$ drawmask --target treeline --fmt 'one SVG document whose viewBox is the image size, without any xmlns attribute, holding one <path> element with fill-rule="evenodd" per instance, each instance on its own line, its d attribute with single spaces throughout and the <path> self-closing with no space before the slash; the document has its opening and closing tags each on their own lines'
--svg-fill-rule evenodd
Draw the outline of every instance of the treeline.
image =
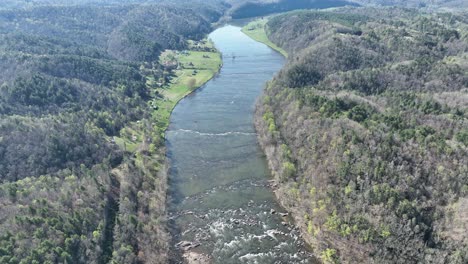
<svg viewBox="0 0 468 264">
<path fill-rule="evenodd" d="M 166 120 L 157 120 L 149 103 L 150 100 L 160 100 L 159 93 L 146 84 L 148 78 L 161 79 L 165 68 L 157 60 L 164 49 L 187 49 L 187 39 L 200 39 L 211 30 L 210 24 L 222 16 L 223 6 L 214 3 L 200 5 L 200 1 L 188 7 L 184 1 L 141 5 L 135 4 L 86 5 L 82 3 L 48 6 L 30 1 L 30 9 L 0 10 L 0 242 L 0 263 L 167 263 L 169 237 L 165 230 L 166 167 L 163 134 Z"/>
<path fill-rule="evenodd" d="M 334 7 L 338 7 L 348 5 L 357 5 L 351 1 L 339 0 L 317 0 L 313 1 L 309 0 L 296 0 L 292 1 L 286 0 L 280 0 L 278 1 L 239 1 L 241 2 L 232 1 L 233 7 L 230 11 L 230 16 L 235 19 L 239 19 L 253 17 L 263 16 L 268 15 L 274 13 L 279 13 L 299 9 L 321 9 Z"/>
<path fill-rule="evenodd" d="M 463 0 L 350 0 L 356 3 L 363 5 L 370 5 L 393 6 L 398 6 L 416 8 L 432 9 L 445 8 L 449 8 L 455 11 L 461 8 L 467 8 L 468 4 Z"/>
<path fill-rule="evenodd" d="M 184 40 L 191 38 L 197 39 L 210 31 L 210 21 L 206 21 L 208 17 L 215 20 L 223 14 L 221 10 L 210 10 L 210 5 L 189 8 L 184 5 L 165 4 L 157 5 L 113 5 L 104 7 L 88 6 L 60 6 L 54 7 L 46 6 L 23 10 L 8 10 L 0 11 L 1 22 L 0 32 L 4 33 L 6 38 L 2 44 L 7 49 L 28 52 L 22 49 L 29 49 L 32 54 L 69 52 L 74 51 L 86 56 L 95 57 L 97 52 L 106 53 L 112 58 L 133 61 L 154 60 L 162 50 L 184 48 L 186 44 Z M 11 38 L 14 43 L 4 43 Z M 86 54 L 85 50 L 91 52 Z"/>
<path fill-rule="evenodd" d="M 261 142 L 277 180 L 281 183 L 278 193 L 283 204 L 293 212 L 306 237 L 324 262 L 337 263 L 375 262 L 380 263 L 465 263 L 468 259 L 468 240 L 466 227 L 463 223 L 468 212 L 464 205 L 468 200 L 467 136 L 468 100 L 468 46 L 467 15 L 446 13 L 428 14 L 409 9 L 342 8 L 332 11 L 299 11 L 276 16 L 267 23 L 266 30 L 271 40 L 289 52 L 289 62 L 267 87 L 265 94 L 257 109 L 257 126 Z"/>
</svg>

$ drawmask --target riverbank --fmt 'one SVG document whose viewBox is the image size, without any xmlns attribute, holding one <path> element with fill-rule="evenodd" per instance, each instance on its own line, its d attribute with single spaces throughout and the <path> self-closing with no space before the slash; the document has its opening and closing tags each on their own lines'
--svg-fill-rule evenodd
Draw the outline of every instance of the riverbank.
<svg viewBox="0 0 468 264">
<path fill-rule="evenodd" d="M 294 220 L 295 225 L 300 232 L 302 238 L 314 250 L 318 250 L 320 241 L 315 238 L 316 230 L 310 230 L 307 219 L 303 217 L 306 213 L 297 206 L 298 190 L 296 184 L 286 183 L 281 180 L 289 173 L 285 165 L 289 163 L 285 149 L 287 148 L 277 131 L 272 131 L 269 120 L 265 117 L 271 115 L 271 110 L 265 102 L 265 95 L 263 95 L 257 104 L 255 112 L 255 125 L 258 141 L 264 153 L 273 177 L 273 191 L 278 201 L 281 205 L 291 216 Z M 315 258 L 324 260 L 323 256 L 315 254 Z"/>
<path fill-rule="evenodd" d="M 154 118 L 160 122 L 164 122 L 163 124 L 164 132 L 167 128 L 172 111 L 179 101 L 201 87 L 214 77 L 220 71 L 222 64 L 221 54 L 215 48 L 213 43 L 207 39 L 197 44 L 190 42 L 190 50 L 179 52 L 175 51 L 175 58 L 179 67 L 174 70 L 174 75 L 169 84 L 157 90 L 162 97 L 153 101 L 153 107 L 157 107 L 157 111 L 154 111 Z"/>
<path fill-rule="evenodd" d="M 257 132 L 257 136 L 259 144 L 265 155 L 270 170 L 273 177 L 273 191 L 280 205 L 290 214 L 294 221 L 295 225 L 299 231 L 303 240 L 311 247 L 314 252 L 314 260 L 318 262 L 333 263 L 335 256 L 333 251 L 327 250 L 315 252 L 321 248 L 320 244 L 323 238 L 319 237 L 320 230 L 314 230 L 310 225 L 307 218 L 303 217 L 308 213 L 296 205 L 299 198 L 299 191 L 296 183 L 286 182 L 283 180 L 296 173 L 297 169 L 295 164 L 290 160 L 290 148 L 286 145 L 279 132 L 271 108 L 268 103 L 269 99 L 264 91 L 257 102 L 254 119 L 254 125 Z M 287 58 L 288 54 L 269 40 L 265 27 L 268 19 L 260 19 L 252 22 L 245 26 L 242 31 L 251 38 L 267 45 L 271 48 L 279 52 Z M 359 252 L 358 260 L 364 260 L 367 248 L 353 248 L 348 251 L 350 255 L 352 251 Z M 269 89 L 267 84 L 265 89 Z"/>
<path fill-rule="evenodd" d="M 119 137 L 114 137 L 108 140 L 115 142 L 123 151 L 129 154 L 127 160 L 111 172 L 120 183 L 115 199 L 121 202 L 116 210 L 120 214 L 115 229 L 118 235 L 124 230 L 133 230 L 140 246 L 139 259 L 159 263 L 165 263 L 169 261 L 170 236 L 167 230 L 167 206 L 168 174 L 169 166 L 167 160 L 165 133 L 168 126 L 172 111 L 179 101 L 201 87 L 218 73 L 222 64 L 221 55 L 209 40 L 190 41 L 188 51 L 165 51 L 160 59 L 160 63 L 165 66 L 163 78 L 156 80 L 153 76 L 160 76 L 151 65 L 142 65 L 141 72 L 146 78 L 146 85 L 152 97 L 148 102 L 148 109 L 153 109 L 145 118 L 134 122 L 123 128 Z M 114 246 L 122 248 L 118 250 L 126 250 L 125 246 L 118 243 Z M 135 228 L 135 221 L 143 228 Z M 170 55 L 170 61 L 165 56 Z M 136 219 L 134 215 L 140 215 Z"/>
<path fill-rule="evenodd" d="M 163 83 L 159 80 L 155 80 L 151 71 L 146 71 L 145 76 L 147 89 L 151 90 L 152 99 L 148 102 L 153 109 L 150 120 L 157 126 L 152 127 L 159 132 L 162 137 L 168 127 L 171 113 L 178 102 L 195 91 L 200 88 L 210 80 L 215 77 L 221 68 L 222 64 L 221 54 L 216 50 L 213 44 L 208 40 L 204 40 L 200 42 L 190 41 L 189 50 L 183 51 L 166 51 L 162 56 L 170 54 L 172 61 L 170 62 L 164 61 L 165 58 L 161 57 L 160 62 L 166 64 L 172 63 L 177 66 L 173 69 L 166 70 L 168 78 L 167 83 Z M 126 133 L 121 137 L 114 137 L 114 139 L 119 146 L 126 151 L 135 152 L 142 142 L 143 134 L 139 125 L 141 120 L 123 129 Z"/>
<path fill-rule="evenodd" d="M 270 131 L 271 125 L 267 117 L 270 110 L 264 102 L 266 100 L 264 92 L 257 102 L 254 119 L 254 123 L 259 143 L 265 155 L 274 180 L 274 193 L 278 201 L 284 209 L 289 212 L 301 234 L 303 239 L 313 248 L 317 248 L 317 240 L 311 238 L 307 223 L 302 216 L 303 212 L 294 206 L 295 203 L 294 186 L 281 184 L 281 179 L 285 173 L 288 173 L 285 164 L 291 163 L 285 157 L 284 148 L 278 134 Z M 251 38 L 270 47 L 280 53 L 287 58 L 288 56 L 287 52 L 269 40 L 265 27 L 268 20 L 264 18 L 256 20 L 243 27 L 242 32 Z"/>
<path fill-rule="evenodd" d="M 277 51 L 287 58 L 288 57 L 288 53 L 283 49 L 278 46 L 269 40 L 266 30 L 266 23 L 268 22 L 268 18 L 263 18 L 261 19 L 255 20 L 251 22 L 242 28 L 242 32 L 254 40 L 264 44 Z"/>
<path fill-rule="evenodd" d="M 438 263 L 466 263 L 466 236 L 459 235 L 467 228 L 458 223 L 468 214 L 466 210 L 457 206 L 465 200 L 467 178 L 461 177 L 465 169 L 467 140 L 461 135 L 467 128 L 463 113 L 456 120 L 450 113 L 466 111 L 456 100 L 438 101 L 442 94 L 451 94 L 459 99 L 466 85 L 455 80 L 465 75 L 463 71 L 456 72 L 450 80 L 441 78 L 434 73 L 442 69 L 463 67 L 466 41 L 456 37 L 449 43 L 459 45 L 450 54 L 427 47 L 418 41 L 406 42 L 407 38 L 399 39 L 399 31 L 412 32 L 411 39 L 422 39 L 428 35 L 418 27 L 417 19 L 421 14 L 414 10 L 359 8 L 345 8 L 336 10 L 320 11 L 310 10 L 283 14 L 270 18 L 266 32 L 272 41 L 294 52 L 294 58 L 268 84 L 257 106 L 256 125 L 258 136 L 278 185 L 276 195 L 283 206 L 293 215 L 305 238 L 324 263 L 401 263 L 423 261 Z M 435 21 L 447 32 L 464 32 L 462 24 L 439 20 L 438 16 L 427 15 L 427 26 Z M 431 55 L 429 61 L 423 66 L 415 63 L 409 68 L 397 68 L 408 61 L 416 61 L 419 57 L 408 49 Z M 446 45 L 447 39 L 434 36 L 433 45 Z M 405 20 L 405 24 L 397 26 L 390 33 L 387 29 Z M 436 79 L 438 89 L 429 89 Z M 424 68 L 419 76 L 410 74 Z M 438 105 L 433 108 L 422 106 L 431 104 Z M 366 61 L 376 62 L 372 67 Z M 461 183 L 454 187 L 453 182 Z"/>
<path fill-rule="evenodd" d="M 254 105 L 266 81 L 270 79 L 280 70 L 284 63 L 284 57 L 262 44 L 253 40 L 244 34 L 238 26 L 227 25 L 214 31 L 209 35 L 221 52 L 233 56 L 224 60 L 223 69 L 216 79 L 209 82 L 202 91 L 181 101 L 171 114 L 171 125 L 166 134 L 168 157 L 171 162 L 169 216 L 174 245 L 175 261 L 186 259 L 192 254 L 198 260 L 201 255 L 209 256 L 212 263 L 313 263 L 310 250 L 298 236 L 299 235 L 275 197 L 269 186 L 269 171 L 263 153 L 258 145 L 253 123 Z"/>
</svg>

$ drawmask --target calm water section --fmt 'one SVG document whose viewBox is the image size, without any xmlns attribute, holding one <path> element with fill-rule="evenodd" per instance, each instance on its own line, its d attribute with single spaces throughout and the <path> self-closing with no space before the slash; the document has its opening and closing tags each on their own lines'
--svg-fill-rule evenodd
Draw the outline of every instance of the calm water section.
<svg viewBox="0 0 468 264">
<path fill-rule="evenodd" d="M 215 31 L 209 36 L 224 56 L 224 64 L 218 76 L 190 96 L 181 101 L 174 110 L 171 117 L 171 123 L 166 135 L 168 148 L 168 154 L 171 165 L 170 180 L 170 215 L 175 242 L 188 241 L 200 246 L 191 250 L 211 256 L 212 263 L 312 263 L 310 252 L 298 236 L 298 232 L 290 224 L 289 220 L 281 215 L 284 211 L 278 204 L 272 191 L 268 186 L 270 174 L 263 154 L 257 143 L 253 122 L 254 104 L 264 86 L 283 65 L 284 58 L 266 46 L 252 40 L 242 33 L 239 27 L 229 25 Z"/>
</svg>

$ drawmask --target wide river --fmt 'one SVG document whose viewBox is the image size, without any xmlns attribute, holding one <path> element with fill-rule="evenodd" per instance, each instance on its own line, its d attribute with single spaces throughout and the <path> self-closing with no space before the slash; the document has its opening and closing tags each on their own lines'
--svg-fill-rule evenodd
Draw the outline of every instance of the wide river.
<svg viewBox="0 0 468 264">
<path fill-rule="evenodd" d="M 185 247 L 197 246 L 189 251 L 207 255 L 213 263 L 312 263 L 310 250 L 299 237 L 289 217 L 284 217 L 284 210 L 280 207 L 268 185 L 271 178 L 264 155 L 258 145 L 253 122 L 254 105 L 265 84 L 282 66 L 285 60 L 280 54 L 244 35 L 239 27 L 229 25 L 218 29 L 209 35 L 224 58 L 224 64 L 218 76 L 178 104 L 171 115 L 171 123 L 166 135 L 170 165 L 170 215 L 174 244 L 186 240 Z M 179 255 L 184 253 L 180 248 Z M 175 256 L 174 263 L 179 261 Z"/>
</svg>

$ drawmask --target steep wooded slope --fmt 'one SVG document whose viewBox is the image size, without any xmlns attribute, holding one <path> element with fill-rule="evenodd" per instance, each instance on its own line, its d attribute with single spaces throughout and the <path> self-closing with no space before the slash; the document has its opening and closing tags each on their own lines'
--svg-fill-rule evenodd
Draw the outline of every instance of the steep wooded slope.
<svg viewBox="0 0 468 264">
<path fill-rule="evenodd" d="M 167 83 L 171 77 L 171 71 L 159 63 L 159 55 L 165 49 L 187 49 L 187 39 L 200 39 L 211 30 L 210 23 L 217 20 L 223 13 L 208 6 L 162 4 L 158 5 L 62 6 L 41 6 L 25 9 L 0 11 L 0 263 L 109 263 L 167 263 L 168 238 L 164 228 L 166 185 L 164 146 L 163 133 L 168 120 L 162 120 L 154 113 L 158 110 L 150 106 L 150 100 L 164 100 L 152 83 Z"/>
<path fill-rule="evenodd" d="M 468 229 L 466 225 L 468 193 L 468 124 L 468 46 L 467 15 L 419 13 L 415 10 L 399 9 L 345 8 L 330 12 L 304 11 L 288 13 L 274 17 L 265 26 L 272 41 L 289 52 L 289 62 L 267 88 L 257 110 L 257 127 L 260 139 L 280 187 L 277 191 L 281 201 L 292 211 L 308 239 L 324 262 L 367 263 L 465 263 L 468 259 Z"/>
<path fill-rule="evenodd" d="M 262 16 L 274 13 L 279 13 L 299 9 L 320 9 L 343 6 L 348 5 L 358 5 L 350 1 L 342 0 L 293 0 L 295 1 L 287 0 L 250 0 L 238 1 L 232 0 L 234 1 L 230 1 L 232 5 L 232 8 L 229 13 L 235 19 L 246 18 L 251 17 Z"/>
<path fill-rule="evenodd" d="M 363 5 L 372 5 L 393 6 L 397 6 L 419 8 L 428 8 L 432 9 L 443 8 L 449 8 L 455 10 L 463 8 L 468 8 L 468 3 L 463 0 L 350 0 L 353 2 Z"/>
</svg>

